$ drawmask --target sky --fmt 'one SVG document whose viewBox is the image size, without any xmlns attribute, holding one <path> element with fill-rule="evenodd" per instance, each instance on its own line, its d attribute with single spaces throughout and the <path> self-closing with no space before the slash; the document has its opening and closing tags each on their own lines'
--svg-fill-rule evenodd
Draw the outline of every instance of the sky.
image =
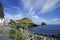
<svg viewBox="0 0 60 40">
<path fill-rule="evenodd" d="M 9 19 L 18 20 L 24 18 L 24 17 L 29 18 L 35 23 L 37 24 L 41 24 L 41 22 L 46 22 L 48 24 L 60 24 L 60 0 L 0 0 L 0 3 L 2 3 L 3 10 L 4 12 L 4 16 L 6 20 L 11 20 Z"/>
</svg>

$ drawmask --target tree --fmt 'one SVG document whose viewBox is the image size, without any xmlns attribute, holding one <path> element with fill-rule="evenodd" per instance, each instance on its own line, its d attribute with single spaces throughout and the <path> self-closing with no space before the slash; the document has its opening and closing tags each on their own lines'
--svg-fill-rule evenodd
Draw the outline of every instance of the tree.
<svg viewBox="0 0 60 40">
<path fill-rule="evenodd" d="M 16 23 L 12 20 L 10 20 L 9 24 L 12 25 L 14 25 Z"/>
</svg>

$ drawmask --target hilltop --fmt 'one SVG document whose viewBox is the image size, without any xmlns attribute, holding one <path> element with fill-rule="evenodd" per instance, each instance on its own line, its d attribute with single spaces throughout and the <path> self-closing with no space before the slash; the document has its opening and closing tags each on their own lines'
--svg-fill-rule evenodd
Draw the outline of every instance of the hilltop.
<svg viewBox="0 0 60 40">
<path fill-rule="evenodd" d="M 24 18 L 20 20 L 16 20 L 17 23 L 27 24 L 29 26 L 37 26 L 31 19 L 27 18 Z"/>
</svg>

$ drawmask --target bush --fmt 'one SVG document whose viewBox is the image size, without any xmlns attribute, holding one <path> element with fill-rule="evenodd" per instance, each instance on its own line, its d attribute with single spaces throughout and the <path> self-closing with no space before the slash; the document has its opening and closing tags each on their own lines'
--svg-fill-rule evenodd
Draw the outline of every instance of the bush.
<svg viewBox="0 0 60 40">
<path fill-rule="evenodd" d="M 24 24 L 21 24 L 17 26 L 21 26 L 20 27 L 18 30 L 16 26 L 12 26 L 11 28 L 12 28 L 9 33 L 11 35 L 9 37 L 13 40 L 30 40 L 28 36 L 28 32 L 27 29 L 28 31 L 28 26 Z"/>
</svg>

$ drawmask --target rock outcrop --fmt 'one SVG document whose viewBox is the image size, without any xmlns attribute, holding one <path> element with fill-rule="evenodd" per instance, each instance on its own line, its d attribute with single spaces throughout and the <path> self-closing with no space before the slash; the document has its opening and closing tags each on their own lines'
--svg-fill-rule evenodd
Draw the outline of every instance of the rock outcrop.
<svg viewBox="0 0 60 40">
<path fill-rule="evenodd" d="M 42 22 L 41 25 L 47 25 L 46 22 Z"/>
</svg>

